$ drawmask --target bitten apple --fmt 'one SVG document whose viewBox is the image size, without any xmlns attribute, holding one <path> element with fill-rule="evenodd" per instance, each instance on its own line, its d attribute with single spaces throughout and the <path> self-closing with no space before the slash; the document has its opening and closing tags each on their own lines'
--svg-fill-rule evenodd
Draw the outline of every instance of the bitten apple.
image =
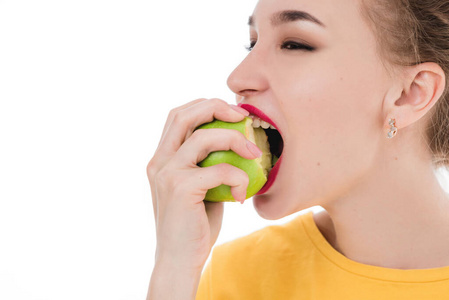
<svg viewBox="0 0 449 300">
<path fill-rule="evenodd" d="M 267 180 L 268 173 L 272 165 L 272 156 L 266 133 L 262 128 L 253 128 L 252 124 L 253 120 L 249 117 L 245 117 L 241 122 L 231 123 L 217 120 L 201 125 L 197 129 L 221 128 L 237 130 L 243 134 L 247 139 L 257 145 L 263 152 L 262 156 L 255 159 L 246 159 L 240 156 L 231 150 L 211 152 L 205 159 L 197 164 L 201 167 L 207 167 L 223 163 L 227 163 L 239 168 L 246 172 L 249 178 L 249 183 L 247 189 L 246 199 L 250 198 L 258 192 L 263 186 Z M 204 200 L 216 202 L 232 201 L 236 202 L 231 193 L 230 186 L 223 184 L 219 186 L 208 190 Z"/>
</svg>

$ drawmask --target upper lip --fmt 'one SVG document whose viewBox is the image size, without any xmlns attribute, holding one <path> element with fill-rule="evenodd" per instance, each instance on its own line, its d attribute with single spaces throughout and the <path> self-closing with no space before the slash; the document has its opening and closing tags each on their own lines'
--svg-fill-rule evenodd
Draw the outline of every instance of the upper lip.
<svg viewBox="0 0 449 300">
<path fill-rule="evenodd" d="M 246 110 L 252 115 L 253 115 L 270 124 L 274 126 L 281 136 L 282 136 L 282 132 L 280 131 L 278 127 L 264 112 L 257 108 L 253 106 L 252 105 L 239 103 L 238 106 Z"/>
</svg>

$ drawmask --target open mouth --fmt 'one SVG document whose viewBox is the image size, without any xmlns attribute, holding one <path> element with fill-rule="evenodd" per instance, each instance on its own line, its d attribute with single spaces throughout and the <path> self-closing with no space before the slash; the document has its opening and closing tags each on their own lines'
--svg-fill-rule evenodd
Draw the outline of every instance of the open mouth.
<svg viewBox="0 0 449 300">
<path fill-rule="evenodd" d="M 268 176 L 267 181 L 260 191 L 255 195 L 261 195 L 267 192 L 271 187 L 274 183 L 277 177 L 283 159 L 282 152 L 283 154 L 284 142 L 281 134 L 278 130 L 274 123 L 264 112 L 252 105 L 244 103 L 239 103 L 238 105 L 249 112 L 250 116 L 253 120 L 252 127 L 259 127 L 263 128 L 267 136 L 268 141 L 270 149 L 272 156 L 271 168 L 268 172 Z"/>
<path fill-rule="evenodd" d="M 272 155 L 272 167 L 275 165 L 282 153 L 284 144 L 281 135 L 277 129 L 271 124 L 266 121 L 262 120 L 258 117 L 253 115 L 250 115 L 253 120 L 252 124 L 253 128 L 262 128 L 265 132 L 268 138 L 268 142 L 270 146 L 270 151 Z"/>
</svg>

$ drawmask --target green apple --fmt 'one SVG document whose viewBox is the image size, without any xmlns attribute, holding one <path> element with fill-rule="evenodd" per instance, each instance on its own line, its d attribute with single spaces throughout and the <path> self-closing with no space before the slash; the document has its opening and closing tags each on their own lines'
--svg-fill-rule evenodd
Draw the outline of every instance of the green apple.
<svg viewBox="0 0 449 300">
<path fill-rule="evenodd" d="M 217 120 L 201 125 L 197 129 L 221 128 L 237 130 L 243 134 L 247 139 L 257 145 L 263 152 L 262 156 L 255 159 L 246 159 L 240 156 L 231 150 L 211 152 L 205 159 L 197 164 L 201 167 L 206 167 L 216 165 L 222 163 L 227 163 L 237 167 L 246 172 L 249 178 L 249 182 L 247 190 L 246 199 L 250 198 L 260 190 L 266 182 L 268 173 L 272 165 L 272 156 L 266 133 L 262 128 L 253 128 L 252 124 L 253 120 L 249 117 L 245 117 L 241 122 L 231 123 Z M 230 186 L 223 184 L 214 188 L 208 190 L 204 200 L 215 202 L 235 201 L 231 193 Z"/>
</svg>

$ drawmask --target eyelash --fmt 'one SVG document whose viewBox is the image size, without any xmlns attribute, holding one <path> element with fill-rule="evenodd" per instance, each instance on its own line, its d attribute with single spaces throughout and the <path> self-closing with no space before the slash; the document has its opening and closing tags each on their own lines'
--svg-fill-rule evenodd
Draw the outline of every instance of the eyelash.
<svg viewBox="0 0 449 300">
<path fill-rule="evenodd" d="M 313 51 L 316 49 L 308 45 L 292 41 L 286 41 L 281 45 L 281 49 L 292 50 L 300 50 Z M 256 44 L 256 42 L 255 41 L 251 41 L 249 46 L 245 46 L 245 48 L 248 50 L 246 51 L 251 51 L 254 47 Z M 294 48 L 286 48 L 289 46 L 294 46 Z"/>
</svg>

